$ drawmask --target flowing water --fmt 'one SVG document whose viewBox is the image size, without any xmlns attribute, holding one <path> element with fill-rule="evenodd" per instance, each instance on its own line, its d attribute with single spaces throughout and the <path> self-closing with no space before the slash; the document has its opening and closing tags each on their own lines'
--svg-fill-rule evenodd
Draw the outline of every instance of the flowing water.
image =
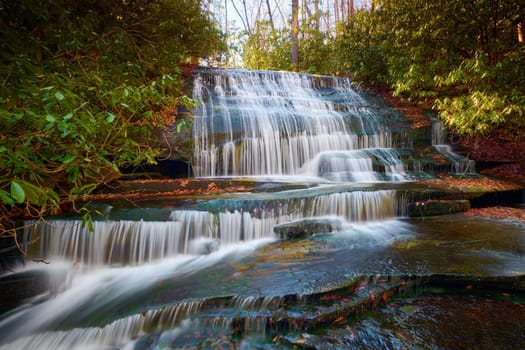
<svg viewBox="0 0 525 350">
<path fill-rule="evenodd" d="M 322 154 L 327 158 L 335 151 L 348 151 L 373 148 L 389 148 L 393 145 L 392 132 L 388 125 L 389 119 L 351 87 L 351 80 L 286 73 L 230 70 L 218 72 L 211 70 L 202 72 L 197 78 L 194 85 L 194 96 L 200 101 L 194 127 L 195 149 L 194 160 L 194 172 L 198 176 L 251 175 L 298 175 L 303 173 L 317 175 L 318 171 L 309 164 Z M 354 171 L 351 160 L 363 157 L 348 155 L 348 171 Z M 389 159 L 397 155 L 392 151 L 382 153 Z M 356 168 L 359 172 L 372 170 Z"/>
<path fill-rule="evenodd" d="M 97 349 L 294 348 L 307 343 L 314 348 L 367 348 L 367 344 L 383 344 L 383 348 L 447 347 L 449 343 L 428 336 L 422 341 L 421 334 L 441 329 L 423 316 L 414 317 L 411 326 L 427 327 L 409 339 L 402 336 L 402 321 L 394 334 L 382 331 L 386 326 L 376 319 L 352 321 L 350 315 L 388 301 L 389 297 L 405 289 L 417 288 L 423 276 L 439 274 L 513 278 L 524 274 L 525 243 L 522 224 L 502 222 L 487 222 L 480 219 L 452 216 L 419 220 L 405 218 L 405 208 L 418 179 L 441 169 L 421 158 L 411 126 L 399 113 L 353 86 L 351 80 L 290 73 L 203 69 L 195 73 L 194 95 L 199 101 L 194 124 L 194 173 L 199 177 L 224 180 L 233 177 L 249 178 L 267 191 L 146 202 L 140 209 L 103 204 L 104 216 L 93 222 L 92 231 L 77 217 L 56 217 L 28 223 L 20 234 L 29 254 L 46 260 L 49 264 L 28 263 L 2 275 L 2 285 L 11 286 L 20 280 L 28 296 L 3 307 L 0 316 L 0 349 Z M 308 238 L 290 241 L 278 240 L 273 229 L 277 224 L 300 223 L 305 219 L 338 222 L 332 232 L 321 231 Z M 459 173 L 474 171 L 468 161 L 445 148 L 440 124 L 428 131 L 428 148 L 434 147 L 450 161 L 449 171 Z M 521 300 L 507 306 L 514 320 L 506 326 L 519 331 Z M 385 311 L 396 320 L 405 315 L 390 311 L 396 304 Z M 520 341 L 519 336 L 500 340 L 511 345 Z M 403 308 L 421 307 L 418 300 Z"/>
</svg>

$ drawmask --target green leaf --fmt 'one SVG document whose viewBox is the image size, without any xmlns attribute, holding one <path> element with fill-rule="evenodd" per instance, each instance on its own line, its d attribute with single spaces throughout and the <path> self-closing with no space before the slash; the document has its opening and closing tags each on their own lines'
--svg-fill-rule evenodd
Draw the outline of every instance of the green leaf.
<svg viewBox="0 0 525 350">
<path fill-rule="evenodd" d="M 7 205 L 14 206 L 14 204 L 15 204 L 13 200 L 9 195 L 9 193 L 3 190 L 0 190 L 0 201 L 1 201 Z"/>
<path fill-rule="evenodd" d="M 57 91 L 54 95 L 57 100 L 62 101 L 64 99 L 64 95 L 59 91 Z"/>
<path fill-rule="evenodd" d="M 48 114 L 49 115 L 46 115 L 45 119 L 50 123 L 54 123 L 56 120 L 57 119 L 52 116 Z"/>
<path fill-rule="evenodd" d="M 63 118 L 65 120 L 70 120 L 73 116 L 73 114 L 71 113 L 66 114 Z"/>
<path fill-rule="evenodd" d="M 93 220 L 90 212 L 88 210 L 82 217 L 82 228 L 88 227 L 88 231 L 91 232 L 93 232 L 94 231 Z"/>
<path fill-rule="evenodd" d="M 45 207 L 48 200 L 49 200 L 49 196 L 47 192 L 47 188 L 35 185 L 30 182 L 24 181 L 21 185 L 25 193 L 26 200 L 30 203 L 39 206 Z"/>
<path fill-rule="evenodd" d="M 11 192 L 11 196 L 17 203 L 21 203 L 24 202 L 25 198 L 25 193 L 22 187 L 17 182 L 13 181 L 12 182 L 10 188 Z"/>
<path fill-rule="evenodd" d="M 185 126 L 186 128 L 186 122 L 187 121 L 184 120 L 180 121 L 177 125 L 177 133 L 181 133 L 182 130 Z"/>
<path fill-rule="evenodd" d="M 108 114 L 106 118 L 106 120 L 108 123 L 112 123 L 116 118 L 117 117 L 113 114 L 109 112 L 108 113 Z"/>
<path fill-rule="evenodd" d="M 67 155 L 61 159 L 62 163 L 67 164 L 67 163 L 71 163 L 76 157 L 76 155 Z"/>
<path fill-rule="evenodd" d="M 0 146 L 0 153 L 1 153 L 7 150 L 8 149 L 4 146 Z"/>
</svg>

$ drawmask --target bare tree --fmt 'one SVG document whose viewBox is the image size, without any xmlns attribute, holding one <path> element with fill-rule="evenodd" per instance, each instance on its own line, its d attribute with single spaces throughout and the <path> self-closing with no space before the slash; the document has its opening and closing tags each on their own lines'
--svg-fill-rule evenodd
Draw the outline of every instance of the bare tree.
<svg viewBox="0 0 525 350">
<path fill-rule="evenodd" d="M 339 8 L 339 2 L 338 0 L 334 0 L 334 5 L 333 3 L 334 11 L 334 24 L 336 24 L 340 21 Z"/>
<path fill-rule="evenodd" d="M 286 22 L 286 17 L 282 11 L 278 0 L 274 0 L 275 6 L 275 8 L 279 13 L 281 17 L 281 23 L 285 24 L 287 21 Z"/>
<path fill-rule="evenodd" d="M 243 16 L 243 15 L 239 10 L 235 3 L 235 1 L 232 1 L 231 3 L 238 16 L 242 22 L 244 28 L 246 32 L 250 35 L 252 34 L 250 29 L 248 17 Z M 244 6 L 245 5 L 245 1 L 243 1 Z"/>
<path fill-rule="evenodd" d="M 347 22 L 354 14 L 354 1 L 352 0 L 348 0 L 347 3 L 347 13 L 348 11 L 347 18 Z"/>
<path fill-rule="evenodd" d="M 320 28 L 320 20 L 321 16 L 319 4 L 319 0 L 314 0 L 314 5 L 315 23 L 315 27 L 318 31 Z"/>
<path fill-rule="evenodd" d="M 267 9 L 270 25 L 273 31 L 274 29 L 275 31 L 275 27 L 273 17 L 272 10 L 270 4 L 270 0 L 266 0 L 266 3 Z"/>
<path fill-rule="evenodd" d="M 298 49 L 299 44 L 298 40 L 299 28 L 299 11 L 298 0 L 292 0 L 292 26 L 291 30 L 292 38 L 292 62 L 293 68 L 296 72 L 299 67 L 299 47 Z"/>
<path fill-rule="evenodd" d="M 247 30 L 250 35 L 252 34 L 252 33 L 250 25 L 250 20 L 248 15 L 248 11 L 247 7 L 246 0 L 242 0 L 244 12 L 246 23 Z"/>
</svg>

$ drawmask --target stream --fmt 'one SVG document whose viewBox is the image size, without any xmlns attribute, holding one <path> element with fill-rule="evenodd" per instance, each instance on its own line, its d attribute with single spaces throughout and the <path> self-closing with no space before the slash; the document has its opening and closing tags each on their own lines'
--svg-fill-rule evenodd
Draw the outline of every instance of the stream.
<svg viewBox="0 0 525 350">
<path fill-rule="evenodd" d="M 75 215 L 51 216 L 44 221 L 27 222 L 20 235 L 29 255 L 47 260 L 48 264 L 27 262 L 0 275 L 3 302 L 0 311 L 0 349 L 445 349 L 521 349 L 525 342 L 525 223 L 452 214 L 409 218 L 406 207 L 423 199 L 441 198 L 443 194 L 420 184 L 419 180 L 435 178 L 439 173 L 476 178 L 474 162 L 455 153 L 444 141 L 442 126 L 434 120 L 434 125 L 416 130 L 404 116 L 373 95 L 354 87 L 349 79 L 290 73 L 202 68 L 194 73 L 193 95 L 199 102 L 193 127 L 194 154 L 192 166 L 195 177 L 210 183 L 246 181 L 254 191 L 157 197 L 138 202 L 106 201 L 91 204 L 104 215 L 95 219 L 92 231 Z M 280 230 L 302 236 L 286 239 L 279 235 Z"/>
</svg>

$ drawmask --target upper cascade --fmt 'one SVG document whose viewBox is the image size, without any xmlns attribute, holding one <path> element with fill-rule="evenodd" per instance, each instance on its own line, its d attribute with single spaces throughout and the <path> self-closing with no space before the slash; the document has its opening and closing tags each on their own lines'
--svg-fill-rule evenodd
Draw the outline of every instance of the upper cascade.
<svg viewBox="0 0 525 350">
<path fill-rule="evenodd" d="M 321 155 L 335 152 L 370 149 L 393 148 L 392 133 L 389 120 L 392 116 L 392 109 L 385 113 L 385 108 L 367 100 L 353 85 L 349 79 L 284 72 L 254 71 L 231 69 L 203 69 L 195 72 L 193 96 L 199 101 L 194 124 L 194 172 L 197 177 L 218 176 L 270 175 L 319 175 L 319 170 L 308 174 L 309 164 Z M 347 167 L 344 171 L 348 173 L 354 170 Z M 400 163 L 393 160 L 388 163 Z M 363 169 L 354 169 L 359 173 Z"/>
</svg>

